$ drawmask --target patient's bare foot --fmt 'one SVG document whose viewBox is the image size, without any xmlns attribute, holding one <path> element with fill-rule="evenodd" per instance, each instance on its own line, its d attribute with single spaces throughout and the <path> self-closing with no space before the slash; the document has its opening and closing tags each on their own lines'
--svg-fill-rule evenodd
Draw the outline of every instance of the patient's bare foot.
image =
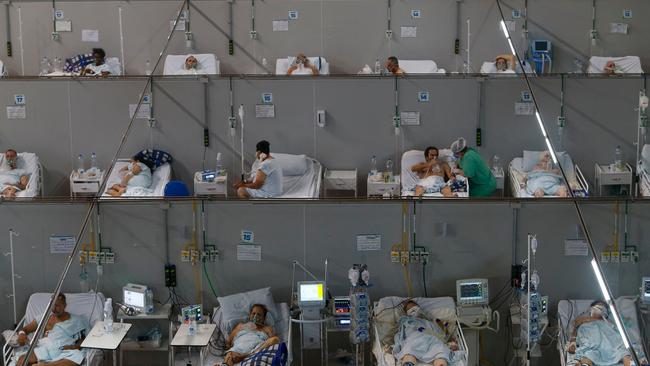
<svg viewBox="0 0 650 366">
<path fill-rule="evenodd" d="M 421 197 L 425 192 L 425 191 L 424 187 L 420 186 L 416 186 L 415 189 L 415 195 L 419 197 Z"/>
<path fill-rule="evenodd" d="M 29 182 L 29 177 L 25 175 L 24 175 L 20 177 L 20 180 L 18 186 L 21 190 L 27 189 L 26 188 Z"/>
<path fill-rule="evenodd" d="M 447 186 L 446 186 L 441 189 L 441 193 L 443 196 L 444 197 L 458 197 L 458 195 L 457 194 L 452 192 L 451 187 Z"/>
<path fill-rule="evenodd" d="M 562 197 L 567 197 L 568 195 L 568 191 L 566 187 L 564 186 L 560 187 L 559 187 L 556 193 L 557 196 Z"/>
<path fill-rule="evenodd" d="M 535 197 L 539 198 L 544 196 L 544 191 L 541 189 L 537 189 L 534 193 L 534 197 Z"/>
</svg>

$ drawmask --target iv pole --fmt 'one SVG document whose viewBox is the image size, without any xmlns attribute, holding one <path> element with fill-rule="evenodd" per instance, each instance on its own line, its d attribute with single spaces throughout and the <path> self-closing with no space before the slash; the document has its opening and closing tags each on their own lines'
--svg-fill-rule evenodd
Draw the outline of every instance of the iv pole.
<svg viewBox="0 0 650 366">
<path fill-rule="evenodd" d="M 19 236 L 20 234 L 12 229 L 9 230 L 9 235 L 10 251 L 4 254 L 6 256 L 10 256 L 11 270 L 12 294 L 6 296 L 12 298 L 13 308 L 13 314 L 14 328 L 17 324 L 16 297 L 15 278 L 20 276 L 15 274 L 14 256 L 13 237 L 15 236 Z"/>
</svg>

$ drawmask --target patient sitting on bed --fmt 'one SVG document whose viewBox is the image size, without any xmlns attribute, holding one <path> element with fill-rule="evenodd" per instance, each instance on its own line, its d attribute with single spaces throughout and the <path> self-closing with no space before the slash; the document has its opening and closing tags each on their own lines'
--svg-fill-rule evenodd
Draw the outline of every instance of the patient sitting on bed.
<svg viewBox="0 0 650 366">
<path fill-rule="evenodd" d="M 105 63 L 106 52 L 101 48 L 93 48 L 92 53 L 94 60 L 95 61 L 89 64 L 81 71 L 80 76 L 99 76 L 106 77 L 111 74 L 111 70 L 109 66 Z"/>
<path fill-rule="evenodd" d="M 275 335 L 271 326 L 265 325 L 268 310 L 265 305 L 259 304 L 253 304 L 250 310 L 248 321 L 238 324 L 232 331 L 226 343 L 227 350 L 223 365 L 231 366 L 242 361 L 248 356 L 256 353 L 266 348 L 280 343 L 280 339 Z"/>
<path fill-rule="evenodd" d="M 5 161 L 3 165 L 0 169 L 0 179 L 1 195 L 5 197 L 15 197 L 17 192 L 26 189 L 27 185 L 29 182 L 29 175 L 24 169 L 17 169 L 17 152 L 12 149 L 8 149 L 5 153 Z"/>
<path fill-rule="evenodd" d="M 405 303 L 404 308 L 406 315 L 400 317 L 398 325 L 398 330 L 394 337 L 393 354 L 401 366 L 413 366 L 419 362 L 436 366 L 447 366 L 450 362 L 452 350 L 457 350 L 458 346 L 456 342 L 452 340 L 448 342 L 449 336 L 443 323 L 437 319 L 435 323 L 426 319 L 419 306 L 415 301 L 410 300 Z"/>
<path fill-rule="evenodd" d="M 85 352 L 79 348 L 87 331 L 86 326 L 89 322 L 81 316 L 77 315 L 73 315 L 65 311 L 66 303 L 66 299 L 65 295 L 61 293 L 57 298 L 52 309 L 52 314 L 47 318 L 47 322 L 43 336 L 38 342 L 32 353 L 27 360 L 26 365 L 37 365 L 65 366 L 80 365 L 83 361 L 85 356 Z M 28 341 L 27 334 L 35 332 L 38 326 L 36 319 L 22 328 L 18 336 L 18 344 L 22 346 L 26 345 Z M 25 357 L 25 351 L 16 353 L 18 360 L 17 365 L 21 365 Z"/>
<path fill-rule="evenodd" d="M 432 193 L 439 192 L 446 197 L 451 197 L 455 196 L 450 185 L 445 182 L 445 179 L 452 179 L 452 174 L 451 169 L 447 163 L 438 160 L 439 150 L 435 147 L 427 147 L 424 153 L 426 162 L 416 164 L 411 167 L 411 171 L 416 173 L 420 179 L 419 180 L 415 188 L 415 195 L 420 197 L 425 193 Z"/>
<path fill-rule="evenodd" d="M 553 168 L 550 152 L 544 151 L 540 160 L 535 166 L 527 175 L 525 181 L 525 187 L 528 194 L 538 197 L 542 197 L 545 195 L 552 195 L 560 197 L 568 197 L 568 191 L 566 186 L 563 181 L 559 168 Z"/>
<path fill-rule="evenodd" d="M 247 181 L 246 180 L 237 182 L 234 186 L 237 191 L 238 198 L 271 198 L 281 196 L 283 187 L 283 171 L 277 160 L 270 155 L 270 142 L 263 140 L 256 144 L 257 169 L 254 173 L 254 179 Z"/>
<path fill-rule="evenodd" d="M 141 188 L 148 189 L 152 183 L 152 176 L 151 169 L 145 164 L 139 161 L 137 157 L 133 156 L 127 165 L 120 169 L 119 173 L 121 178 L 121 182 L 110 187 L 106 192 L 112 196 L 117 197 L 121 196 L 126 192 L 128 188 Z"/>
<path fill-rule="evenodd" d="M 614 365 L 621 362 L 626 366 L 630 366 L 632 359 L 630 354 L 625 347 L 621 337 L 613 324 L 607 320 L 608 316 L 607 304 L 600 300 L 596 300 L 591 304 L 590 315 L 580 316 L 574 322 L 574 330 L 567 349 L 569 353 L 575 353 L 576 359 L 575 366 L 597 366 Z"/>
</svg>

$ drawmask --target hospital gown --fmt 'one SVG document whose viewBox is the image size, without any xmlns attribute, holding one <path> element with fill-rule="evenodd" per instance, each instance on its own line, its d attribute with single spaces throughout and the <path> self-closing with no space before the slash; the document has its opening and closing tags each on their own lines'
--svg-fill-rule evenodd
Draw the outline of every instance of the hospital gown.
<svg viewBox="0 0 650 366">
<path fill-rule="evenodd" d="M 95 63 L 91 63 L 85 67 L 85 69 L 90 70 L 94 73 L 88 73 L 85 75 L 90 76 L 98 76 L 102 75 L 102 72 L 108 72 L 110 75 L 111 71 L 110 66 L 105 63 L 104 63 L 100 65 L 96 65 Z"/>
<path fill-rule="evenodd" d="M 597 320 L 592 322 L 584 323 L 578 328 L 576 340 L 577 347 L 575 355 L 577 361 L 584 357 L 592 361 L 595 366 L 605 366 L 616 365 L 620 363 L 624 356 L 629 355 L 623 344 L 621 337 L 613 324 L 605 320 Z"/>
<path fill-rule="evenodd" d="M 256 170 L 252 174 L 253 180 L 256 175 L 258 170 L 263 172 L 266 176 L 266 178 L 262 187 L 258 189 L 246 188 L 247 191 L 252 198 L 271 198 L 280 196 L 282 194 L 283 186 L 283 172 L 281 167 L 274 157 L 263 161 L 258 165 Z"/>
<path fill-rule="evenodd" d="M 539 188 L 543 191 L 545 195 L 555 195 L 559 188 L 563 186 L 561 176 L 551 172 L 542 170 L 534 170 L 528 173 L 526 185 L 526 190 L 528 194 L 533 195 Z"/>
<path fill-rule="evenodd" d="M 0 190 L 3 190 L 10 186 L 17 187 L 20 181 L 21 176 L 28 175 L 26 171 L 22 169 L 14 169 L 8 170 L 0 171 Z"/>
<path fill-rule="evenodd" d="M 237 334 L 233 341 L 233 346 L 226 352 L 234 352 L 240 354 L 246 355 L 250 354 L 266 341 L 268 339 L 268 335 L 264 331 L 258 330 L 254 323 L 248 321 Z"/>
<path fill-rule="evenodd" d="M 412 355 L 419 361 L 425 363 L 431 363 L 435 360 L 440 359 L 446 360 L 449 363 L 452 357 L 452 353 L 448 346 L 444 343 L 445 335 L 441 328 L 436 324 L 428 320 L 422 318 L 409 316 L 402 316 L 399 321 L 398 330 L 394 337 L 393 354 L 396 359 L 400 360 L 407 355 Z"/>
<path fill-rule="evenodd" d="M 74 345 L 80 339 L 89 333 L 87 326 L 88 320 L 81 316 L 71 314 L 69 319 L 63 322 L 56 323 L 53 327 L 47 334 L 47 336 L 40 339 L 37 345 L 34 349 L 34 353 L 40 362 L 51 362 L 66 359 L 78 364 L 82 363 L 85 357 L 85 352 L 83 349 L 75 350 L 62 350 L 64 346 Z M 22 355 L 26 353 L 28 346 L 25 349 L 16 353 L 16 358 L 11 365 L 15 365 L 18 358 Z"/>
</svg>

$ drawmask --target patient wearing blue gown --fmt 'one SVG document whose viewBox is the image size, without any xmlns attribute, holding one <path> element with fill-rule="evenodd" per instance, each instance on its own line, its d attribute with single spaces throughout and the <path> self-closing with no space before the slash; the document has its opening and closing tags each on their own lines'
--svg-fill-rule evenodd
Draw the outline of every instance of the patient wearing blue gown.
<svg viewBox="0 0 650 366">
<path fill-rule="evenodd" d="M 449 365 L 452 358 L 452 351 L 458 349 L 457 343 L 453 340 L 447 343 L 448 335 L 443 325 L 438 323 L 440 321 L 433 322 L 425 318 L 419 306 L 415 301 L 410 300 L 405 303 L 404 308 L 406 315 L 400 317 L 397 332 L 394 337 L 393 354 L 398 362 L 397 365 L 408 366 L 413 366 L 419 362 L 436 366 L 445 366 Z"/>
<path fill-rule="evenodd" d="M 600 300 L 592 302 L 589 316 L 581 316 L 576 319 L 574 323 L 574 331 L 568 348 L 568 352 L 575 353 L 576 366 L 607 366 L 618 365 L 622 362 L 624 366 L 630 366 L 632 359 L 630 354 L 623 344 L 623 340 L 613 324 L 607 320 L 608 314 L 606 303 Z"/>
<path fill-rule="evenodd" d="M 149 190 L 152 183 L 152 174 L 151 170 L 147 165 L 140 161 L 134 156 L 129 161 L 128 165 L 120 169 L 121 182 L 110 187 L 106 192 L 112 196 L 117 197 L 124 195 L 127 191 L 127 189 L 134 190 L 145 191 L 145 193 Z"/>
<path fill-rule="evenodd" d="M 53 306 L 51 315 L 47 320 L 47 324 L 43 336 L 38 342 L 31 355 L 29 356 L 25 365 L 34 365 L 67 366 L 80 365 L 83 361 L 85 357 L 85 351 L 80 348 L 81 343 L 88 332 L 88 320 L 81 316 L 71 314 L 65 311 L 66 303 L 66 299 L 64 294 L 59 294 Z M 28 341 L 27 334 L 36 332 L 38 325 L 35 320 L 21 328 L 18 337 L 18 343 L 26 349 L 16 352 L 18 360 L 10 365 L 21 365 L 26 355 Z"/>
<path fill-rule="evenodd" d="M 549 152 L 545 150 L 538 164 L 527 174 L 525 186 L 527 193 L 536 197 L 542 197 L 546 195 L 564 197 L 568 197 L 568 191 L 561 174 L 559 168 L 554 168 L 551 160 L 551 156 Z"/>
</svg>

